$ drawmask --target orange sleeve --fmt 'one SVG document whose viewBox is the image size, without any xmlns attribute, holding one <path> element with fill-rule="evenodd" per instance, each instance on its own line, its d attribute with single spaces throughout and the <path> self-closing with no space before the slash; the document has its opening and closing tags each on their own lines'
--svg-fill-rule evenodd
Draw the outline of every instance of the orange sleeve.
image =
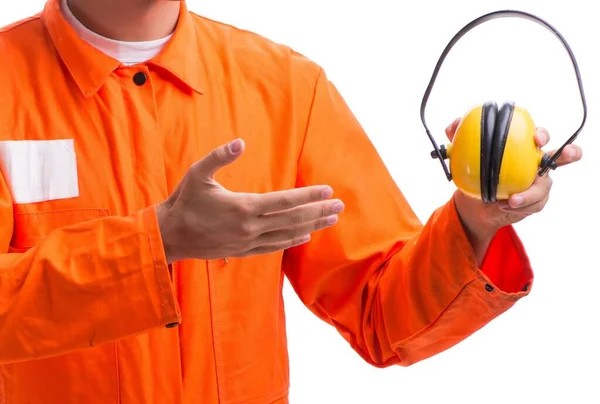
<svg viewBox="0 0 600 404">
<path fill-rule="evenodd" d="M 480 269 L 466 236 L 452 200 L 436 210 L 425 224 L 420 223 L 357 121 L 338 92 L 321 70 L 316 86 L 305 138 L 299 161 L 297 185 L 328 184 L 334 188 L 334 196 L 344 201 L 346 209 L 334 227 L 314 233 L 311 242 L 285 252 L 284 269 L 291 284 L 305 305 L 320 318 L 333 326 L 367 362 L 379 367 L 395 364 L 410 365 L 444 351 L 463 340 L 512 306 L 519 299 L 529 293 L 533 273 L 521 242 L 512 227 L 502 228 L 495 237 Z"/>
<path fill-rule="evenodd" d="M 179 310 L 173 292 L 168 268 L 162 246 L 155 210 L 152 206 L 128 217 L 106 217 L 54 230 L 38 245 L 24 253 L 7 253 L 14 225 L 12 201 L 6 183 L 0 174 L 0 364 L 37 359 L 69 352 L 140 333 L 156 327 L 179 322 Z"/>
</svg>

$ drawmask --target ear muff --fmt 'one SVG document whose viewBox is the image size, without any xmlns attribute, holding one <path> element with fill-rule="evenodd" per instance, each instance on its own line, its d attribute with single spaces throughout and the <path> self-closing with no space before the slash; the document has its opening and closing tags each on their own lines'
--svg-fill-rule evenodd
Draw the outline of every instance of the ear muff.
<svg viewBox="0 0 600 404">
<path fill-rule="evenodd" d="M 568 44 L 559 32 L 548 23 L 529 13 L 511 10 L 502 10 L 486 14 L 472 21 L 460 30 L 445 48 L 435 68 L 421 104 L 421 120 L 434 149 L 430 156 L 439 160 L 449 181 L 453 180 L 457 187 L 467 194 L 480 199 L 487 204 L 507 199 L 513 194 L 524 191 L 532 185 L 537 175 L 543 175 L 550 169 L 556 169 L 556 161 L 566 146 L 574 141 L 583 128 L 587 118 L 587 106 L 580 73 L 575 57 Z M 583 116 L 580 126 L 568 140 L 551 156 L 542 152 L 537 146 L 535 141 L 536 127 L 529 112 L 511 102 L 505 103 L 499 108 L 497 103 L 490 101 L 472 108 L 462 119 L 455 133 L 451 144 L 438 147 L 425 121 L 425 108 L 435 80 L 445 58 L 456 42 L 470 30 L 486 21 L 503 17 L 519 17 L 534 21 L 551 31 L 561 42 L 571 58 L 577 81 L 583 109 Z M 445 162 L 449 158 L 449 169 Z"/>
<path fill-rule="evenodd" d="M 535 142 L 536 127 L 530 115 L 525 109 L 518 107 L 513 103 L 504 103 L 499 109 L 497 103 L 490 101 L 483 104 L 473 107 L 462 119 L 455 133 L 452 143 L 445 148 L 444 157 L 450 159 L 450 171 L 457 187 L 470 196 L 481 199 L 485 203 L 491 203 L 506 199 L 512 194 L 527 189 L 534 181 L 544 155 Z"/>
</svg>

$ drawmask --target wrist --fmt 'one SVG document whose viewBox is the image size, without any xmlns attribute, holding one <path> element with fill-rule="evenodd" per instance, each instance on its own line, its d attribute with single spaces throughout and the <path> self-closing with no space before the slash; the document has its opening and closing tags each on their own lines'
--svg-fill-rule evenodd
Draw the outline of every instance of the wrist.
<svg viewBox="0 0 600 404">
<path fill-rule="evenodd" d="M 497 232 L 496 228 L 488 224 L 484 217 L 482 209 L 477 205 L 482 203 L 458 191 L 456 191 L 453 197 L 456 211 L 466 236 L 470 243 L 477 261 L 477 265 L 481 266 L 483 260 L 489 247 Z"/>
</svg>

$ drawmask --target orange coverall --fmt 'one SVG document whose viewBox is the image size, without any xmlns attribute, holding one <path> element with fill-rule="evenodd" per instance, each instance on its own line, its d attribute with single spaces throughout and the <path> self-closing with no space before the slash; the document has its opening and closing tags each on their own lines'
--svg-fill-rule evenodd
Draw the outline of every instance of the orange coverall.
<svg viewBox="0 0 600 404">
<path fill-rule="evenodd" d="M 502 313 L 530 291 L 533 275 L 524 247 L 512 227 L 500 229 L 479 269 L 452 201 L 439 208 L 424 225 L 419 222 L 352 113 L 320 67 L 295 51 L 254 34 L 195 15 L 183 7 L 173 39 L 158 57 L 137 66 L 124 66 L 80 40 L 62 17 L 57 0 L 48 0 L 43 12 L 0 30 L 0 303 L 0 402 L 10 404 L 131 404 L 152 403 L 255 404 L 287 403 L 289 378 L 282 285 L 286 275 L 304 304 L 317 316 L 335 328 L 366 362 L 377 367 L 414 364 L 453 346 Z M 316 184 L 330 184 L 347 206 L 337 226 L 315 233 L 310 243 L 284 252 L 240 259 L 176 262 L 168 271 L 154 205 L 167 197 L 192 163 L 236 137 L 243 137 L 248 148 L 238 161 L 218 173 L 216 179 L 229 190 L 260 193 Z"/>
</svg>

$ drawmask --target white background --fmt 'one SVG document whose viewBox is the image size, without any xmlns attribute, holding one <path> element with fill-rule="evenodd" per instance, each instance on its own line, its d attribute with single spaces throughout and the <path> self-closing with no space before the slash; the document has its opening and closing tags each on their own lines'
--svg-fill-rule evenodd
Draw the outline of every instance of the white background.
<svg viewBox="0 0 600 404">
<path fill-rule="evenodd" d="M 474 17 L 498 9 L 515 8 L 534 13 L 557 27 L 570 43 L 580 65 L 590 112 L 587 125 L 577 141 L 585 150 L 582 162 L 553 172 L 554 184 L 551 200 L 544 212 L 516 225 L 531 257 L 537 279 L 532 294 L 505 314 L 451 350 L 409 368 L 375 369 L 364 363 L 336 333 L 304 308 L 287 284 L 286 289 L 292 382 L 291 398 L 292 404 L 359 403 L 512 403 L 599 403 L 600 355 L 599 309 L 600 265 L 599 260 L 600 222 L 598 210 L 599 134 L 598 107 L 600 64 L 597 41 L 600 30 L 593 2 L 581 0 L 561 1 L 515 1 L 422 0 L 413 2 L 328 0 L 187 0 L 190 9 L 202 15 L 259 33 L 275 41 L 287 44 L 322 65 L 363 124 L 397 182 L 423 221 L 452 195 L 453 183 L 447 183 L 438 161 L 429 159 L 431 148 L 420 121 L 419 105 L 437 59 L 451 37 Z M 547 127 L 552 137 L 551 147 L 558 147 L 580 124 L 581 111 L 575 79 L 567 54 L 552 33 L 530 21 L 513 18 L 490 21 L 467 34 L 446 60 L 428 106 L 427 119 L 439 142 L 445 141 L 443 129 L 456 117 L 463 115 L 473 104 L 488 100 L 513 100 L 531 111 L 537 125 Z M 42 0 L 0 2 L 0 26 L 37 12 L 44 5 Z"/>
</svg>

